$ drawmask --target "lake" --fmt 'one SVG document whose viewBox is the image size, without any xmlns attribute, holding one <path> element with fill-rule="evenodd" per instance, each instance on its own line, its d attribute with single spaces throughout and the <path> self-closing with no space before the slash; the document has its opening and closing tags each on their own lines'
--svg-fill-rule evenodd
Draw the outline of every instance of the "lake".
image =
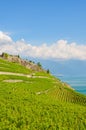
<svg viewBox="0 0 86 130">
<path fill-rule="evenodd" d="M 81 93 L 86 95 L 86 76 L 57 76 L 58 78 L 67 83 L 73 88 L 77 91 Z"/>
</svg>

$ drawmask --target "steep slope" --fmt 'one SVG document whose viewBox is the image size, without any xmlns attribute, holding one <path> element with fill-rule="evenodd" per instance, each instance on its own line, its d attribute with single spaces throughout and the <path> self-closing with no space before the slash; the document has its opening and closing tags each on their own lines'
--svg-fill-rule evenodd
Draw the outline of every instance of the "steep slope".
<svg viewBox="0 0 86 130">
<path fill-rule="evenodd" d="M 0 58 L 3 59 L 4 59 L 12 63 L 18 63 L 23 66 L 30 70 L 35 71 L 44 71 L 42 68 L 40 62 L 38 65 L 33 62 L 34 61 L 29 61 L 21 59 L 19 55 L 10 55 L 6 53 L 2 53 L 2 55 L 0 55 Z M 11 65 L 12 65 L 12 64 L 11 63 Z M 20 65 L 20 67 L 21 67 L 21 66 Z"/>
<path fill-rule="evenodd" d="M 42 71 L 33 70 L 29 68 L 29 69 L 22 65 L 18 62 L 13 62 L 6 59 L 1 58 L 0 61 L 0 72 L 4 72 L 5 73 L 0 73 L 0 130 L 76 130 L 85 130 L 86 128 L 86 96 L 80 94 L 76 92 L 70 87 L 65 83 L 61 82 L 61 81 L 50 74 L 49 74 L 41 68 Z"/>
</svg>

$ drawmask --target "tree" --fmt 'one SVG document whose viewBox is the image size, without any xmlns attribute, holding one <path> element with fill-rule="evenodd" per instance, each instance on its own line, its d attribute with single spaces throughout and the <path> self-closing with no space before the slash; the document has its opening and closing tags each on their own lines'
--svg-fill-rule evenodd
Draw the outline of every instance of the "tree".
<svg viewBox="0 0 86 130">
<path fill-rule="evenodd" d="M 3 57 L 7 59 L 9 55 L 9 54 L 3 52 L 2 54 L 2 58 Z"/>
<path fill-rule="evenodd" d="M 20 55 L 18 53 L 17 57 L 20 58 Z"/>
<path fill-rule="evenodd" d="M 42 66 L 40 62 L 38 62 L 37 64 L 41 69 Z"/>
<path fill-rule="evenodd" d="M 50 72 L 50 70 L 48 68 L 47 71 L 48 75 Z"/>
</svg>

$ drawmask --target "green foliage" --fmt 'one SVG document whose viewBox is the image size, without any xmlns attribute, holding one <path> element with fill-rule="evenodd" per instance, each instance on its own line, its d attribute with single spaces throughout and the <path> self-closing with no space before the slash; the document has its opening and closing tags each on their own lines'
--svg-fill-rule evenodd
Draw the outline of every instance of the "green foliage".
<svg viewBox="0 0 86 130">
<path fill-rule="evenodd" d="M 4 53 L 3 51 L 2 56 L 3 57 L 7 59 L 9 55 L 8 53 Z"/>
<path fill-rule="evenodd" d="M 39 72 L 34 74 L 34 76 L 30 77 L 11 75 L 0 75 L 0 130 L 76 130 L 86 130 L 86 96 L 80 94 L 70 89 L 65 85 L 58 79 L 57 79 L 51 75 L 46 73 L 47 72 Z M 31 74 L 32 72 L 31 71 L 24 68 L 18 64 L 8 62 L 0 59 L 0 72 L 2 67 L 4 68 L 1 70 L 7 71 L 23 73 L 27 73 Z M 7 80 L 15 80 L 22 80 L 22 82 L 4 82 Z"/>
<path fill-rule="evenodd" d="M 41 69 L 42 66 L 40 62 L 38 62 L 37 64 Z"/>
<path fill-rule="evenodd" d="M 17 73 L 21 73 L 28 74 L 32 72 L 32 71 L 28 69 L 23 66 L 19 65 L 21 64 L 11 62 L 1 59 L 0 60 L 0 71 L 12 72 Z"/>
<path fill-rule="evenodd" d="M 20 55 L 18 53 L 17 57 L 20 58 Z"/>
<path fill-rule="evenodd" d="M 29 62 L 35 64 L 35 62 L 31 60 L 29 60 Z"/>
<path fill-rule="evenodd" d="M 48 68 L 47 71 L 48 75 L 50 72 L 50 70 Z"/>
</svg>

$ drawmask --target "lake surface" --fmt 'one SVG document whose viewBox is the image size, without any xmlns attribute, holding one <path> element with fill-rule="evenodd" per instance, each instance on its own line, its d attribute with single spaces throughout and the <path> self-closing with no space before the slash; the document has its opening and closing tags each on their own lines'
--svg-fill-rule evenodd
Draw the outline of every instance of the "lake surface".
<svg viewBox="0 0 86 130">
<path fill-rule="evenodd" d="M 67 83 L 73 88 L 77 91 L 81 93 L 86 95 L 86 76 L 57 76 L 58 78 Z"/>
</svg>

